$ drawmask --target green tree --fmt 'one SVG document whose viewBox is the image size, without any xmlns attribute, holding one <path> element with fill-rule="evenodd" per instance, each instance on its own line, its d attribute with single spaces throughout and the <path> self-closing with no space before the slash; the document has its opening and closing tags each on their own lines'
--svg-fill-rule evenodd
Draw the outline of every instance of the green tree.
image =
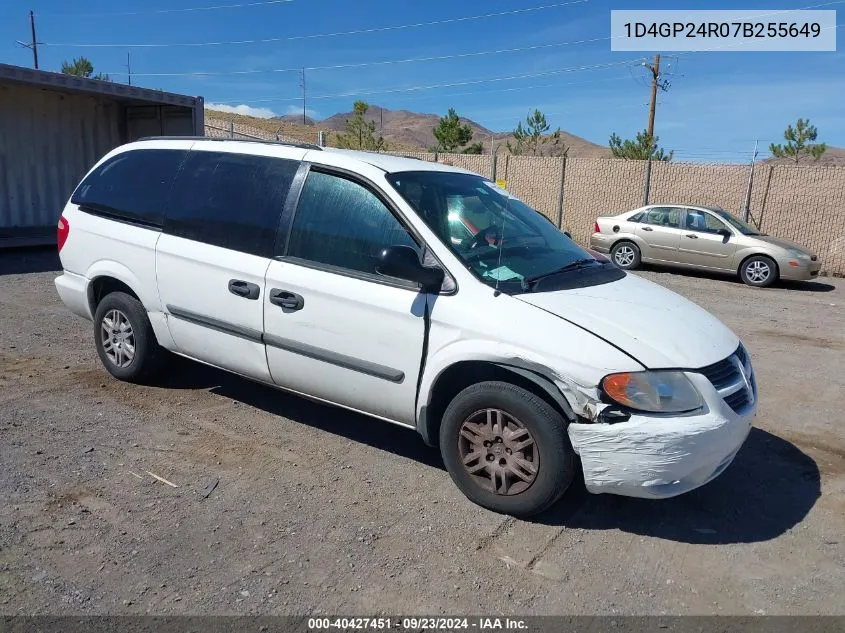
<svg viewBox="0 0 845 633">
<path fill-rule="evenodd" d="M 643 132 L 638 132 L 635 140 L 627 139 L 623 141 L 616 133 L 612 134 L 609 141 L 609 147 L 614 157 L 632 160 L 642 160 L 671 161 L 673 156 L 673 151 L 666 153 L 663 148 L 658 147 L 659 136 L 651 137 L 645 129 Z"/>
<path fill-rule="evenodd" d="M 478 155 L 482 154 L 483 150 L 483 146 L 482 142 L 477 142 L 469 145 L 460 152 L 466 154 L 471 154 Z"/>
<path fill-rule="evenodd" d="M 533 155 L 544 154 L 561 156 L 568 154 L 568 149 L 563 143 L 559 128 L 550 135 L 546 134 L 550 128 L 545 116 L 541 111 L 535 109 L 533 113 L 529 113 L 526 118 L 525 123 L 519 122 L 513 133 L 515 142 L 514 146 L 508 140 L 507 149 L 514 155 L 528 154 Z"/>
<path fill-rule="evenodd" d="M 827 149 L 826 143 L 815 143 L 818 135 L 816 127 L 810 124 L 810 121 L 799 118 L 794 128 L 790 123 L 784 133 L 785 144 L 770 144 L 770 151 L 777 158 L 788 158 L 798 164 L 802 158 L 811 158 L 816 161 Z"/>
<path fill-rule="evenodd" d="M 353 102 L 353 116 L 346 120 L 346 134 L 338 134 L 338 148 L 371 151 L 381 151 L 386 149 L 386 143 L 382 136 L 376 137 L 375 133 L 376 125 L 374 121 L 366 121 L 365 116 L 369 106 L 366 102 L 360 100 Z"/>
<path fill-rule="evenodd" d="M 439 119 L 438 125 L 433 128 L 433 132 L 434 136 L 437 141 L 437 145 L 431 149 L 431 151 L 444 152 L 454 152 L 468 143 L 472 138 L 473 134 L 469 124 L 462 124 L 454 108 L 449 108 L 447 115 Z"/>
<path fill-rule="evenodd" d="M 91 61 L 84 57 L 79 57 L 70 62 L 62 62 L 61 73 L 84 78 L 90 78 L 108 81 L 110 80 L 109 76 L 101 73 L 93 74 L 94 69 Z"/>
</svg>

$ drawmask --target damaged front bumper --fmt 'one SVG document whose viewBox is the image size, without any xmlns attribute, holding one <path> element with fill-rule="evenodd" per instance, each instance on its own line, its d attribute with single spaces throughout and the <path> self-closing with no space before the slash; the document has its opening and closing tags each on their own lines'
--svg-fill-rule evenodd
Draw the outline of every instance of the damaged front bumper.
<svg viewBox="0 0 845 633">
<path fill-rule="evenodd" d="M 581 457 L 586 487 L 591 494 L 608 493 L 641 498 L 666 498 L 680 495 L 703 485 L 720 475 L 733 460 L 749 433 L 756 410 L 756 386 L 752 383 L 748 386 L 753 395 L 750 402 L 737 413 L 732 409 L 704 376 L 691 372 L 687 375 L 703 396 L 706 404 L 702 410 L 692 415 L 665 415 L 635 414 L 627 421 L 614 424 L 591 423 L 572 423 L 569 427 L 569 435 L 574 449 Z"/>
</svg>

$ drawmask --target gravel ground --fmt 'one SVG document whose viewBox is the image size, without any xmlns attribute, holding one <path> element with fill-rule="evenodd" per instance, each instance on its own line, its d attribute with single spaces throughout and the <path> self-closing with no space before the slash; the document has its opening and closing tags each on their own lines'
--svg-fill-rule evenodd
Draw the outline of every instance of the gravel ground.
<svg viewBox="0 0 845 633">
<path fill-rule="evenodd" d="M 300 399 L 188 361 L 174 360 L 169 378 L 156 387 L 139 387 L 112 380 L 97 361 L 90 324 L 70 314 L 60 303 L 52 283 L 59 265 L 52 252 L 20 251 L 0 254 L 0 591 L 0 614 L 470 614 L 845 614 L 845 436 L 840 415 L 845 408 L 845 280 L 823 280 L 759 291 L 729 280 L 648 270 L 638 273 L 688 297 L 715 313 L 741 336 L 752 354 L 761 388 L 757 424 L 733 465 L 713 483 L 679 498 L 659 502 L 588 495 L 578 483 L 555 508 L 531 523 L 497 515 L 470 504 L 453 486 L 436 452 L 424 446 L 413 432 Z M 178 485 L 173 488 L 150 477 L 147 470 Z"/>
</svg>

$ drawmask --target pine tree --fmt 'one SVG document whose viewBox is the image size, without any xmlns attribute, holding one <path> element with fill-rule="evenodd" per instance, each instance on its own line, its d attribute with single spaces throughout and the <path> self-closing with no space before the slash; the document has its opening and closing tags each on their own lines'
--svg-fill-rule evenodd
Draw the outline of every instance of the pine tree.
<svg viewBox="0 0 845 633">
<path fill-rule="evenodd" d="M 668 162 L 672 160 L 673 156 L 673 150 L 667 153 L 657 145 L 659 137 L 650 137 L 645 129 L 643 132 L 638 132 L 636 136 L 636 140 L 627 139 L 623 141 L 616 133 L 612 134 L 609 141 L 609 147 L 614 157 L 632 160 L 651 160 Z"/>
<path fill-rule="evenodd" d="M 513 133 L 515 144 L 511 145 L 510 141 L 507 142 L 507 148 L 514 155 L 528 154 L 533 155 L 543 154 L 552 155 L 565 155 L 569 152 L 562 141 L 560 128 L 550 135 L 546 135 L 550 127 L 544 114 L 536 109 L 526 117 L 525 126 L 520 121 Z M 547 147 L 546 152 L 542 151 Z"/>
<path fill-rule="evenodd" d="M 775 157 L 792 159 L 797 165 L 802 158 L 811 158 L 816 161 L 828 148 L 825 143 L 814 143 L 818 135 L 816 127 L 810 124 L 810 121 L 799 118 L 794 128 L 790 123 L 784 133 L 785 145 L 770 143 L 770 151 Z"/>
<path fill-rule="evenodd" d="M 374 121 L 366 121 L 364 117 L 370 106 L 366 102 L 359 100 L 353 103 L 353 114 L 351 118 L 346 120 L 346 134 L 338 134 L 338 148 L 371 151 L 381 151 L 386 149 L 385 141 L 382 136 L 376 137 L 375 132 L 376 126 Z"/>
<path fill-rule="evenodd" d="M 109 76 L 101 73 L 93 74 L 93 65 L 91 61 L 84 57 L 79 57 L 70 62 L 62 62 L 61 73 L 84 78 L 90 78 L 107 81 L 110 80 Z"/>
<path fill-rule="evenodd" d="M 433 128 L 433 132 L 434 136 L 437 141 L 437 145 L 431 149 L 431 151 L 442 152 L 454 152 L 468 143 L 472 138 L 473 134 L 469 124 L 462 124 L 459 117 L 453 108 L 449 108 L 447 115 L 440 118 L 437 126 Z M 475 153 L 465 151 L 462 153 Z"/>
</svg>

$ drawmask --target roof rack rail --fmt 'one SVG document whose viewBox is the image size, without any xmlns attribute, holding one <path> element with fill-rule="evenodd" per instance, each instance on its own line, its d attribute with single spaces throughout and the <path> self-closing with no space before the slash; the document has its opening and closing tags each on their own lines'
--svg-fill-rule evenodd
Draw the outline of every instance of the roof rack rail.
<svg viewBox="0 0 845 633">
<path fill-rule="evenodd" d="M 135 141 L 170 140 L 183 140 L 206 141 L 229 141 L 248 142 L 287 146 L 322 151 L 323 148 L 318 145 L 307 143 L 292 142 L 271 140 L 267 139 L 251 138 L 246 139 L 242 138 L 225 138 L 201 136 L 150 136 L 137 139 Z"/>
</svg>

